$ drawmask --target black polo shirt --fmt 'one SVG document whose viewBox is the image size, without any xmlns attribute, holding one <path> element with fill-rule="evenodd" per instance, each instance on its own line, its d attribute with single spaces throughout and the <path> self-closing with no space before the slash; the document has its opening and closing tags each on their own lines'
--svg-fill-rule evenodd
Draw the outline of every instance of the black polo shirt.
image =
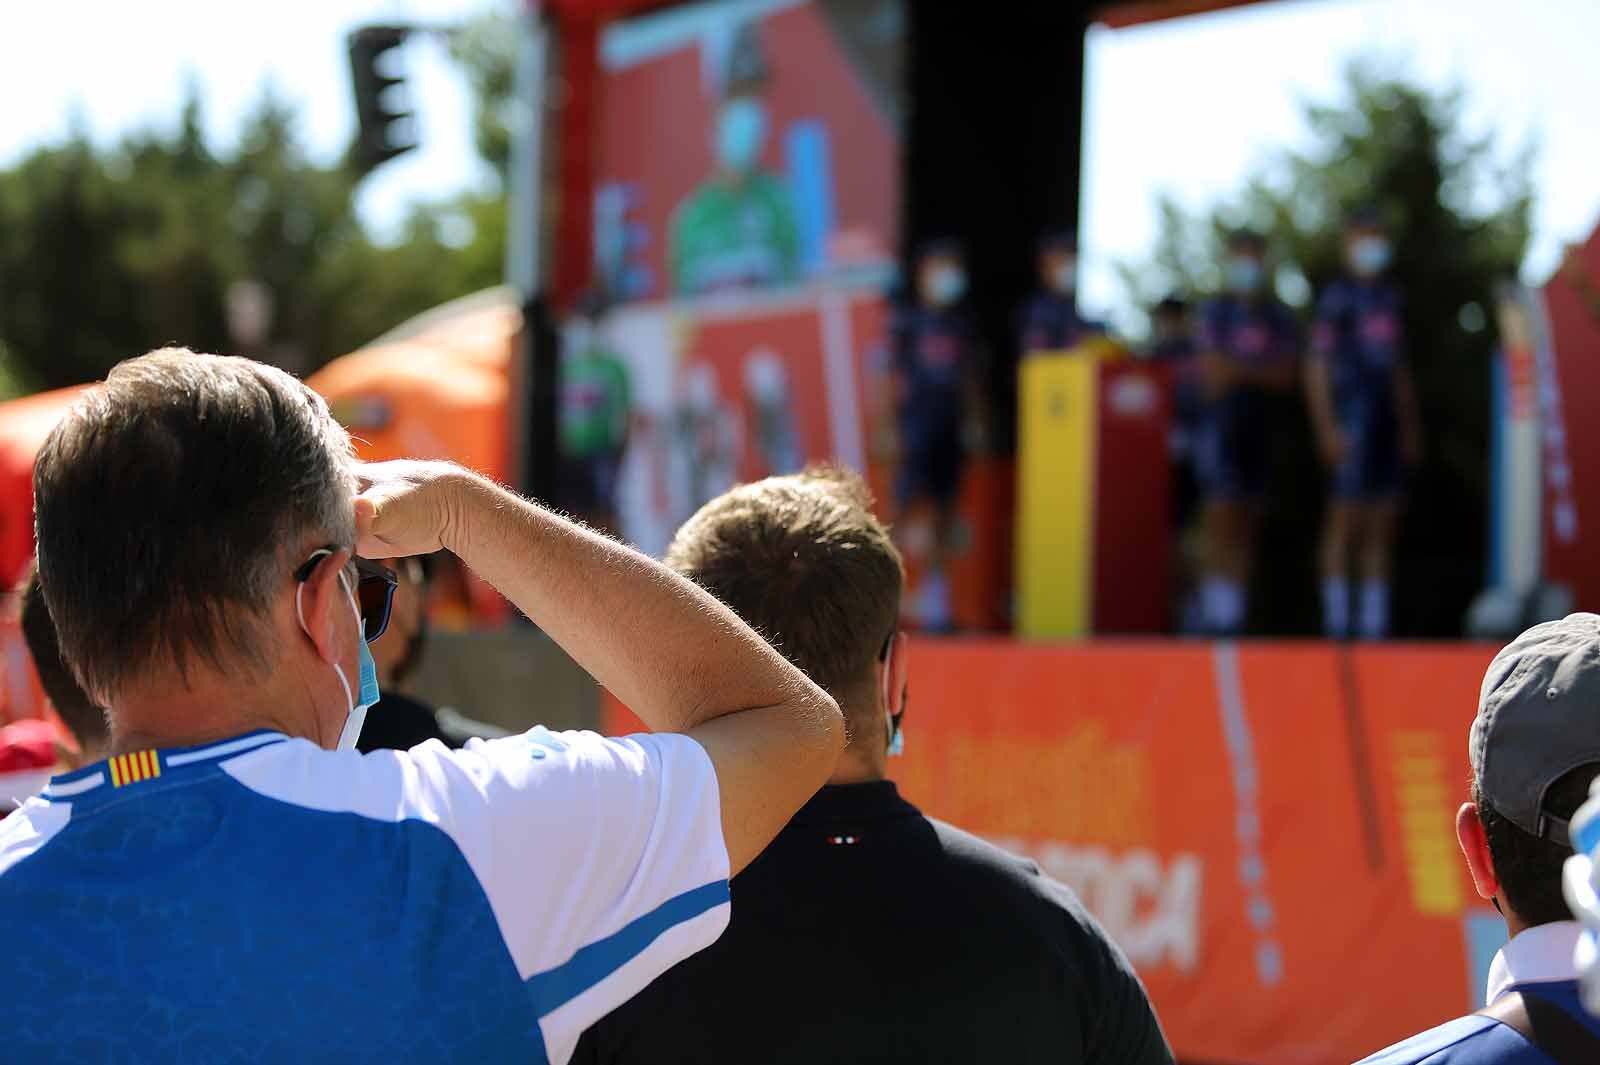
<svg viewBox="0 0 1600 1065">
<path fill-rule="evenodd" d="M 983 1062 L 1115 1065 L 1170 1065 L 1173 1059 L 1142 986 L 1124 957 L 1067 888 L 1043 875 L 1035 864 L 922 814 L 887 781 L 824 788 L 733 883 L 730 927 L 715 944 L 679 964 L 585 1034 L 572 1061 L 578 1065 L 666 1065 L 672 1063 Z"/>
<path fill-rule="evenodd" d="M 438 739 L 451 747 L 461 747 L 461 742 L 452 738 L 440 726 L 433 708 L 411 697 L 395 692 L 385 692 L 377 703 L 370 707 L 358 738 L 357 749 L 363 753 L 384 749 L 407 750 L 431 739 Z"/>
</svg>

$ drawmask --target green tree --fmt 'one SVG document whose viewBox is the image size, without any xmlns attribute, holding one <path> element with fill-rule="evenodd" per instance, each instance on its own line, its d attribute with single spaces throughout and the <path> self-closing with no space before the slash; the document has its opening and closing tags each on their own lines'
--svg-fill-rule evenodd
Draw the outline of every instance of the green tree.
<svg viewBox="0 0 1600 1065">
<path fill-rule="evenodd" d="M 503 270 L 505 211 L 500 188 L 416 206 L 398 242 L 378 243 L 363 229 L 353 207 L 358 178 L 343 162 L 325 166 L 309 158 L 298 139 L 299 114 L 269 86 L 242 121 L 233 145 L 221 149 L 208 142 L 200 93 L 192 81 L 173 130 L 140 129 L 103 148 L 77 130 L 60 146 L 40 147 L 0 174 L 0 395 L 96 380 L 120 359 L 168 342 L 221 352 L 241 349 L 229 326 L 228 293 L 239 281 L 263 285 L 273 307 L 269 332 L 248 354 L 306 373 L 432 306 L 499 282 Z M 485 93 L 501 92 L 495 49 L 486 41 L 462 53 L 472 83 Z M 485 150 L 506 155 L 484 134 Z"/>
<path fill-rule="evenodd" d="M 1347 100 L 1305 108 L 1312 147 L 1280 156 L 1234 197 L 1201 217 L 1188 215 L 1169 200 L 1158 204 L 1162 232 L 1148 264 L 1122 270 L 1131 296 L 1145 305 L 1172 287 L 1202 295 L 1215 290 L 1223 235 L 1247 225 L 1267 232 L 1277 258 L 1279 293 L 1309 314 L 1309 302 L 1342 268 L 1341 218 L 1353 205 L 1377 205 L 1384 217 L 1396 248 L 1391 274 L 1404 293 L 1407 354 L 1417 382 L 1425 440 L 1423 462 L 1408 490 L 1396 571 L 1396 627 L 1404 635 L 1457 636 L 1467 606 L 1482 584 L 1486 516 L 1490 362 L 1498 342 L 1492 325 L 1495 285 L 1516 276 L 1529 242 L 1532 201 L 1530 149 L 1501 166 L 1488 136 L 1471 137 L 1463 127 L 1463 92 L 1432 92 L 1375 66 L 1358 64 L 1347 70 Z M 1260 547 L 1255 615 L 1265 632 L 1316 632 L 1315 559 L 1324 477 L 1314 454 L 1303 404 L 1296 397 L 1281 414 L 1284 447 Z"/>
<path fill-rule="evenodd" d="M 474 97 L 474 132 L 476 147 L 481 157 L 492 166 L 504 185 L 507 176 L 512 146 L 511 122 L 514 106 L 515 77 L 519 31 L 512 16 L 504 11 L 496 10 L 486 12 L 470 20 L 451 37 L 450 51 L 468 81 Z"/>
</svg>

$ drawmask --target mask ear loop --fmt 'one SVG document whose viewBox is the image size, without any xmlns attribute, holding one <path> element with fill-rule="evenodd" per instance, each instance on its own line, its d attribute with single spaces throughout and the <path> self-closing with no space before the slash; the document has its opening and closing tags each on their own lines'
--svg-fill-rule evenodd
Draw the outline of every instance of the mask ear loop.
<svg viewBox="0 0 1600 1065">
<path fill-rule="evenodd" d="M 355 705 L 347 679 L 338 663 L 331 663 L 346 695 L 347 714 L 353 710 Z M 309 629 L 304 620 L 302 595 L 305 586 L 303 581 L 297 583 L 296 596 L 296 606 L 297 620 L 309 638 Z M 342 572 L 337 574 L 342 586 L 350 599 L 349 587 Z M 331 555 L 332 552 L 324 548 L 313 553 L 312 558 L 324 555 Z M 357 609 L 357 620 L 359 625 L 361 619 Z"/>
</svg>

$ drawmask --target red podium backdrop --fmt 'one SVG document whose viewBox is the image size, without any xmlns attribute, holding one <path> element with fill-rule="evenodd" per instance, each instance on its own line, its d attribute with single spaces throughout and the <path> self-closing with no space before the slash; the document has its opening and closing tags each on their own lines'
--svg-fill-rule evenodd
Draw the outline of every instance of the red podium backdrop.
<svg viewBox="0 0 1600 1065">
<path fill-rule="evenodd" d="M 1600 390 L 1600 231 L 1598 227 L 1583 245 L 1572 248 L 1562 268 L 1544 287 L 1543 296 L 1549 321 L 1551 364 L 1540 378 L 1538 394 L 1543 450 L 1543 519 L 1545 579 L 1572 587 L 1579 609 L 1600 611 L 1600 551 L 1595 550 L 1594 528 L 1600 521 L 1600 421 L 1587 417 L 1586 401 Z"/>
<path fill-rule="evenodd" d="M 1479 1005 L 1488 960 L 1503 938 L 1503 925 L 1473 891 L 1453 839 L 1453 815 L 1468 790 L 1467 737 L 1482 673 L 1494 649 L 1485 645 L 1404 645 L 1351 649 L 1325 644 L 1094 643 L 1075 646 L 1026 646 L 999 640 L 914 642 L 906 756 L 890 766 L 904 793 L 925 810 L 1033 858 L 1051 875 L 1071 885 L 1129 955 L 1148 986 L 1174 1047 L 1184 1061 L 1258 1065 L 1330 1065 L 1347 1062 Z M 604 723 L 614 733 L 638 728 L 628 711 L 608 700 Z"/>
</svg>

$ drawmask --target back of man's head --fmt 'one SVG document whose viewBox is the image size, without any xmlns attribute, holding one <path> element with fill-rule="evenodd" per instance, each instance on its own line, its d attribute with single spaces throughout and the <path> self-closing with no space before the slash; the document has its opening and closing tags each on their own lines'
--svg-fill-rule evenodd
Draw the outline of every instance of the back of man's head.
<svg viewBox="0 0 1600 1065">
<path fill-rule="evenodd" d="M 55 628 L 45 601 L 35 565 L 30 567 L 21 592 L 20 622 L 23 635 L 42 687 L 55 711 L 77 742 L 80 754 L 87 760 L 97 760 L 107 747 L 108 732 L 104 709 L 87 696 L 62 659 Z"/>
<path fill-rule="evenodd" d="M 187 681 L 196 664 L 266 675 L 280 650 L 267 617 L 274 598 L 309 543 L 354 547 L 350 442 L 321 398 L 284 372 L 246 359 L 163 349 L 118 365 L 51 433 L 35 461 L 34 482 L 40 579 L 64 659 L 83 688 L 95 699 L 114 707 L 118 691 L 153 676 Z"/>
<path fill-rule="evenodd" d="M 1484 833 L 1504 901 L 1524 924 L 1531 926 L 1573 919 L 1564 898 L 1561 885 L 1564 862 L 1574 853 L 1570 845 L 1542 838 L 1519 828 L 1492 805 L 1475 783 L 1472 796 Z M 1546 792 L 1545 807 L 1564 820 L 1569 820 L 1587 798 L 1590 783 L 1600 772 L 1600 763 L 1587 763 L 1558 778 Z"/>
<path fill-rule="evenodd" d="M 1468 748 L 1472 767 L 1472 795 L 1502 898 L 1522 923 L 1531 926 L 1572 919 L 1561 890 L 1562 864 L 1572 854 L 1567 827 L 1600 766 L 1600 615 L 1575 614 L 1530 628 L 1501 650 L 1487 669 Z"/>
<path fill-rule="evenodd" d="M 852 737 L 884 739 L 881 711 L 870 696 L 875 661 L 896 629 L 904 574 L 902 560 L 884 525 L 871 513 L 871 495 L 859 476 L 833 467 L 814 467 L 801 474 L 771 478 L 737 487 L 706 504 L 680 528 L 666 554 L 666 564 L 699 584 L 765 637 L 781 653 L 837 699 L 847 715 Z"/>
</svg>

